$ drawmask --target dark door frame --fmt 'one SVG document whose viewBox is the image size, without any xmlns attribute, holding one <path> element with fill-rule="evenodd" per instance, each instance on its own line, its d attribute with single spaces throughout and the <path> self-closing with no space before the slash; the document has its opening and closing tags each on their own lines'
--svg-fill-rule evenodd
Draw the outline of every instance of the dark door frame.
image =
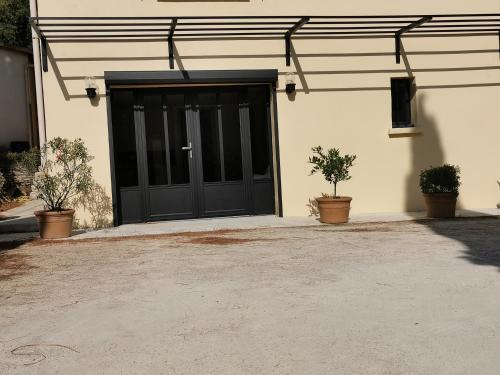
<svg viewBox="0 0 500 375">
<path fill-rule="evenodd" d="M 186 71 L 140 71 L 122 72 L 118 71 L 104 72 L 106 88 L 106 101 L 108 125 L 108 132 L 113 211 L 113 226 L 120 225 L 119 219 L 118 192 L 116 177 L 114 154 L 111 102 L 111 91 L 114 87 L 128 87 L 149 85 L 196 86 L 214 86 L 222 84 L 236 84 L 240 85 L 255 84 L 268 84 L 270 88 L 270 108 L 273 113 L 271 120 L 272 130 L 274 134 L 271 140 L 272 154 L 274 161 L 273 165 L 275 182 L 275 194 L 277 201 L 276 214 L 281 217 L 283 213 L 280 165 L 280 159 L 277 114 L 276 87 L 278 76 L 278 70 L 220 70 Z"/>
</svg>

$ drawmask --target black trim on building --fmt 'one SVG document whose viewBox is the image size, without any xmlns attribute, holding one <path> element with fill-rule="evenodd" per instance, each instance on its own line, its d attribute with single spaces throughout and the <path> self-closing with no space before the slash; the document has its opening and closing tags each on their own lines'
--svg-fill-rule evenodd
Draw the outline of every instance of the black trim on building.
<svg viewBox="0 0 500 375">
<path fill-rule="evenodd" d="M 291 37 L 316 39 L 342 37 L 359 37 L 363 38 L 394 37 L 396 63 L 400 64 L 401 50 L 401 36 L 406 35 L 418 36 L 493 35 L 498 36 L 498 13 L 474 14 L 459 14 L 415 15 L 381 15 L 293 16 L 273 15 L 257 16 L 215 16 L 156 17 L 30 17 L 31 26 L 41 39 L 43 47 L 47 40 L 87 40 L 91 39 L 110 40 L 129 38 L 156 38 L 168 41 L 168 56 L 170 69 L 174 69 L 174 41 L 193 38 L 199 40 L 220 40 L 226 38 L 252 39 L 267 38 L 284 38 L 286 65 L 289 66 L 291 61 Z M 47 49 L 42 47 L 42 61 L 47 59 Z"/>
<path fill-rule="evenodd" d="M 276 159 L 275 171 L 276 177 L 276 189 L 278 200 L 278 216 L 283 217 L 282 187 L 281 180 L 280 150 L 279 141 L 279 129 L 278 125 L 277 102 L 276 87 L 276 83 L 272 83 L 271 94 L 273 109 L 274 138 L 274 151 Z"/>
<path fill-rule="evenodd" d="M 212 84 L 235 83 L 273 83 L 277 81 L 278 77 L 278 70 L 273 69 L 267 70 L 200 70 L 178 71 L 120 71 L 104 72 L 104 77 L 107 85 L 160 84 Z"/>
<path fill-rule="evenodd" d="M 111 95 L 110 90 L 108 86 L 106 86 L 106 106 L 107 110 L 108 132 L 109 152 L 110 162 L 110 166 L 112 193 L 112 200 L 113 222 L 113 226 L 118 226 L 118 217 L 119 219 L 117 196 L 118 196 L 116 179 L 115 164 L 113 137 L 112 115 L 111 102 Z"/>
</svg>

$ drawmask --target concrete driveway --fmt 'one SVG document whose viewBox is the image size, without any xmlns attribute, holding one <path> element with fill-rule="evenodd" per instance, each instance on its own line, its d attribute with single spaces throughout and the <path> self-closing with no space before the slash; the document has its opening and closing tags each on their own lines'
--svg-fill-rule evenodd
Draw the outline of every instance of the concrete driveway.
<svg viewBox="0 0 500 375">
<path fill-rule="evenodd" d="M 20 206 L 10 210 L 6 211 L 0 213 L 0 242 L 3 236 L 15 233 L 32 233 L 38 231 L 38 227 L 34 213 L 35 211 L 44 209 L 43 202 L 39 200 L 31 200 Z"/>
<path fill-rule="evenodd" d="M 0 258 L 0 374 L 415 374 L 498 374 L 500 366 L 500 219 L 463 219 L 454 221 L 433 221 L 416 223 L 360 224 L 337 227 L 324 226 L 175 234 L 139 238 L 90 240 L 25 244 L 4 243 Z"/>
</svg>

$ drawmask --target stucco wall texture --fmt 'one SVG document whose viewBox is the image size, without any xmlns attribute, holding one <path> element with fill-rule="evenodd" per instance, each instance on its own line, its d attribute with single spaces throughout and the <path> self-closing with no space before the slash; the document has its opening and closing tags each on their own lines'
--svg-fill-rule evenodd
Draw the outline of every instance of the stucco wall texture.
<svg viewBox="0 0 500 375">
<path fill-rule="evenodd" d="M 294 40 L 292 67 L 285 67 L 284 40 L 176 41 L 176 69 L 280 69 L 277 100 L 283 208 L 285 217 L 308 215 L 308 200 L 332 189 L 319 175 L 309 176 L 310 168 L 307 161 L 312 146 L 339 147 L 342 152 L 359 156 L 350 181 L 339 185 L 339 193 L 353 197 L 353 212 L 394 212 L 422 210 L 424 206 L 418 185 L 419 170 L 429 166 L 450 163 L 461 166 L 463 183 L 459 201 L 460 208 L 494 207 L 498 199 L 497 180 L 500 176 L 500 124 L 498 110 L 500 99 L 500 62 L 497 36 L 403 37 L 404 54 L 400 65 L 395 64 L 393 39 L 360 39 Z M 104 71 L 169 70 L 167 41 L 137 42 L 75 42 L 51 41 L 49 45 L 49 72 L 43 74 L 47 129 L 47 137 L 83 138 L 94 157 L 95 179 L 110 192 L 111 187 Z M 500 13 L 500 0 L 385 1 L 360 0 L 348 2 L 283 0 L 218 1 L 95 0 L 79 1 L 38 0 L 40 16 L 93 16 L 300 15 L 438 14 L 443 13 Z M 423 130 L 421 135 L 390 137 L 391 117 L 390 77 L 414 76 L 418 87 L 416 101 L 417 118 L 414 123 Z M 97 77 L 101 99 L 93 106 L 85 95 L 84 78 L 91 75 Z M 285 75 L 289 70 L 297 73 L 297 93 L 293 101 L 284 93 Z"/>
</svg>

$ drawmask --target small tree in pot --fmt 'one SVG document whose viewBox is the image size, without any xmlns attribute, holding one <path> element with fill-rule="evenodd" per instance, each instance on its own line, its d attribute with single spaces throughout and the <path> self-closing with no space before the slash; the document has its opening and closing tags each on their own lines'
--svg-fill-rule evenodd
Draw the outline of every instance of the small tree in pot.
<svg viewBox="0 0 500 375">
<path fill-rule="evenodd" d="M 427 216 L 433 218 L 450 218 L 455 217 L 456 206 L 457 198 L 459 193 L 460 179 L 460 168 L 456 166 L 446 164 L 439 167 L 431 167 L 421 172 L 420 177 L 420 187 L 424 197 L 427 208 Z"/>
<path fill-rule="evenodd" d="M 72 141 L 58 137 L 51 140 L 39 151 L 34 149 L 26 153 L 20 160 L 21 164 L 29 171 L 35 173 L 33 185 L 38 197 L 44 201 L 47 210 L 35 212 L 39 225 L 40 236 L 46 239 L 63 238 L 71 236 L 73 222 L 74 210 L 67 208 L 66 204 L 73 198 L 88 191 L 92 183 L 92 169 L 88 163 L 94 158 L 89 155 L 87 148 L 81 138 Z M 37 152 L 42 162 L 39 173 L 34 171 L 39 167 L 33 161 Z"/>
<path fill-rule="evenodd" d="M 327 196 L 320 198 L 316 198 L 320 215 L 320 221 L 324 223 L 347 223 L 349 216 L 351 197 L 345 197 L 337 196 L 337 184 L 340 182 L 350 180 L 351 178 L 349 171 L 356 159 L 356 155 L 347 155 L 341 156 L 339 150 L 335 148 L 327 150 L 326 154 L 321 146 L 312 147 L 313 155 L 309 159 L 309 163 L 313 164 L 311 175 L 321 171 L 326 181 L 334 185 L 334 192 L 333 196 Z"/>
</svg>

